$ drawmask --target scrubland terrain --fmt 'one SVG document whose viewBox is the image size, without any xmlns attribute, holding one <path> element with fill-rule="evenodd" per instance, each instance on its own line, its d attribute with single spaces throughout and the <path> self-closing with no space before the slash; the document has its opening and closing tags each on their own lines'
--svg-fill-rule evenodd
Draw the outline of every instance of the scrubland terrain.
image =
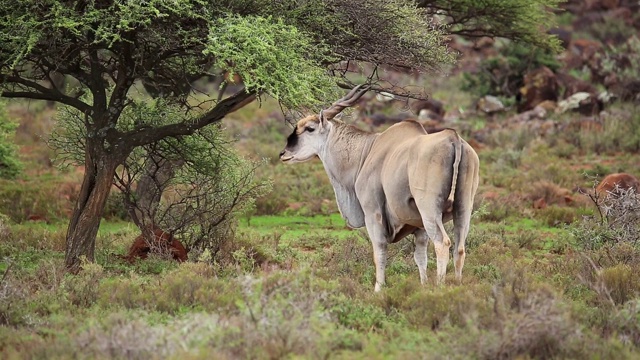
<svg viewBox="0 0 640 360">
<path fill-rule="evenodd" d="M 288 167 L 279 163 L 278 156 L 291 130 L 277 104 L 269 99 L 250 105 L 226 119 L 224 126 L 243 156 L 267 159 L 257 174 L 274 182 L 271 192 L 256 200 L 254 209 L 237 217 L 235 231 L 223 243 L 219 253 L 190 253 L 188 262 L 178 263 L 161 254 L 130 262 L 124 257 L 139 231 L 129 220 L 117 191 L 113 190 L 97 240 L 96 263 L 86 263 L 78 275 L 65 274 L 64 262 L 66 222 L 81 180 L 82 169 L 52 167 L 52 151 L 43 143 L 53 124 L 56 110 L 41 103 L 14 102 L 7 105 L 10 116 L 20 123 L 16 136 L 25 168 L 19 180 L 0 180 L 0 355 L 3 359 L 36 358 L 218 358 L 348 358 L 507 359 L 518 358 L 619 359 L 640 357 L 640 202 L 632 191 L 599 210 L 604 199 L 592 196 L 594 185 L 609 173 L 626 172 L 640 177 L 640 106 L 637 98 L 621 96 L 590 113 L 556 111 L 556 105 L 523 119 L 519 103 L 502 93 L 504 109 L 486 112 L 475 104 L 490 92 L 471 85 L 464 75 L 505 49 L 493 41 L 488 45 L 456 44 L 465 50 L 460 66 L 450 77 L 420 76 L 411 80 L 424 87 L 445 107 L 442 118 L 419 119 L 428 127 L 454 127 L 479 152 L 481 172 L 462 283 L 455 283 L 451 263 L 445 285 L 436 287 L 434 249 L 429 247 L 428 285 L 420 286 L 411 237 L 390 246 L 386 288 L 380 293 L 373 293 L 374 273 L 371 248 L 365 231 L 348 229 L 337 210 L 332 189 L 319 160 Z M 366 130 L 381 131 L 400 116 L 417 118 L 403 102 L 381 103 L 373 97 L 359 104 L 344 120 Z M 579 66 L 568 71 L 601 92 L 608 88 L 594 80 L 593 71 Z M 372 114 L 384 114 L 375 123 Z"/>
</svg>

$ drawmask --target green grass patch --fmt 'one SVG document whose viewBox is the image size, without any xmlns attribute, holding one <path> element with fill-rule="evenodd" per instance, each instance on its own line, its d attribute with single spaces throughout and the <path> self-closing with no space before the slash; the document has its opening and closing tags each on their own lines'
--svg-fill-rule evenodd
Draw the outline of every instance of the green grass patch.
<svg viewBox="0 0 640 360">
<path fill-rule="evenodd" d="M 342 239 L 353 234 L 358 231 L 349 229 L 339 213 L 335 213 L 330 215 L 302 216 L 297 215 L 287 216 L 254 216 L 249 219 L 239 221 L 239 230 L 251 232 L 261 236 L 267 236 L 275 234 L 285 243 L 295 242 L 296 240 L 311 236 L 325 236 L 338 238 Z"/>
</svg>

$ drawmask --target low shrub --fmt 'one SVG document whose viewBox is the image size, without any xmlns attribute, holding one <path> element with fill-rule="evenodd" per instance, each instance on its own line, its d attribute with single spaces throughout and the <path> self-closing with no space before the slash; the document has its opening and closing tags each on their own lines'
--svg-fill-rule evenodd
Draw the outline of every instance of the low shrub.
<svg viewBox="0 0 640 360">
<path fill-rule="evenodd" d="M 569 191 L 552 182 L 545 180 L 540 180 L 531 184 L 528 190 L 528 197 L 533 201 L 541 199 L 545 201 L 543 202 L 548 205 L 554 205 L 559 204 L 564 205 L 567 201 L 567 196 L 569 195 Z"/>
<path fill-rule="evenodd" d="M 343 290 L 348 294 L 353 295 L 365 288 L 369 291 L 373 288 L 375 271 L 372 260 L 372 250 L 369 242 L 365 237 L 355 236 L 349 236 L 327 250 L 313 262 L 313 266 L 318 269 L 318 275 L 327 279 L 332 279 L 337 277 L 345 280 Z"/>
<path fill-rule="evenodd" d="M 13 181 L 0 180 L 0 213 L 6 215 L 13 221 L 17 223 L 21 223 L 27 220 L 31 217 L 40 220 L 50 221 L 66 218 L 73 205 L 69 200 L 60 195 L 59 189 L 62 183 L 55 180 L 42 178 L 36 178 L 17 182 Z"/>
<path fill-rule="evenodd" d="M 565 131 L 559 132 L 556 136 L 573 145 L 583 153 L 608 154 L 615 154 L 622 152 L 637 153 L 640 148 L 640 117 L 636 105 L 622 103 L 614 105 L 605 113 L 601 117 L 603 123 L 601 131 L 596 131 L 585 129 L 581 129 L 578 131 Z M 599 172 L 600 175 L 610 173 L 608 172 Z"/>
<path fill-rule="evenodd" d="M 544 224 L 550 227 L 562 227 L 570 224 L 578 220 L 580 213 L 577 209 L 561 206 L 553 205 L 540 210 L 536 212 L 536 218 L 540 219 Z"/>
<path fill-rule="evenodd" d="M 629 300 L 637 298 L 640 293 L 640 279 L 637 275 L 640 270 L 640 267 L 633 268 L 626 264 L 618 264 L 614 266 L 602 269 L 598 275 L 602 278 L 603 285 L 607 290 L 608 294 L 615 304 L 624 304 Z"/>
<path fill-rule="evenodd" d="M 384 324 L 387 319 L 387 314 L 380 307 L 360 301 L 351 299 L 344 296 L 339 296 L 333 300 L 335 303 L 330 309 L 331 314 L 335 317 L 340 325 L 353 330 L 366 332 L 383 328 Z"/>
<path fill-rule="evenodd" d="M 633 189 L 621 190 L 619 196 L 609 196 L 605 198 L 594 196 L 589 196 L 599 211 L 598 215 L 583 217 L 581 221 L 568 228 L 578 244 L 584 249 L 589 250 L 595 250 L 606 244 L 613 244 L 622 242 L 626 242 L 635 247 L 639 246 L 640 234 L 640 198 Z"/>
<path fill-rule="evenodd" d="M 2 272 L 2 276 L 0 278 L 0 325 L 12 327 L 25 324 L 28 310 L 24 305 L 28 295 L 20 281 L 16 281 L 14 276 L 12 273 L 14 264 L 10 263 L 8 267 Z"/>
<path fill-rule="evenodd" d="M 122 192 L 113 190 L 110 193 L 107 199 L 103 214 L 103 217 L 110 220 L 120 220 L 129 221 L 130 217 L 125 205 L 124 199 L 125 197 Z"/>
<path fill-rule="evenodd" d="M 103 268 L 99 264 L 93 263 L 83 260 L 82 263 L 80 272 L 76 275 L 68 274 L 64 279 L 61 286 L 63 292 L 67 297 L 69 302 L 74 305 L 80 307 L 90 307 L 98 300 L 99 294 L 99 283 L 105 276 Z"/>
<path fill-rule="evenodd" d="M 448 326 L 459 327 L 466 327 L 468 322 L 483 321 L 488 319 L 478 319 L 479 314 L 485 314 L 489 311 L 488 304 L 485 300 L 489 292 L 488 286 L 449 286 L 441 288 L 431 286 L 423 287 L 416 281 L 411 281 L 388 290 L 385 296 L 386 307 L 392 306 L 405 318 L 408 323 L 418 329 L 427 329 L 438 331 Z"/>
<path fill-rule="evenodd" d="M 552 295 L 544 291 L 536 291 L 526 294 L 523 298 L 515 297 L 511 300 L 518 304 L 503 314 L 496 314 L 499 320 L 497 333 L 501 334 L 499 341 L 488 346 L 485 353 L 486 358 L 493 359 L 511 359 L 521 357 L 544 359 L 548 358 L 567 357 L 571 358 L 577 354 L 584 354 L 580 344 L 575 344 L 572 340 L 580 337 L 579 328 L 570 318 L 567 309 Z"/>
<path fill-rule="evenodd" d="M 66 229 L 59 227 L 51 228 L 53 227 L 29 226 L 14 227 L 7 239 L 7 250 L 11 250 L 13 253 L 11 256 L 21 257 L 30 251 L 44 251 L 63 252 L 66 247 Z M 43 256 L 46 254 L 42 253 L 39 255 Z M 16 252 L 14 251 L 20 251 L 25 253 Z M 1 246 L 0 251 L 2 251 Z"/>
<path fill-rule="evenodd" d="M 178 314 L 188 311 L 200 310 L 215 311 L 232 311 L 236 308 L 236 304 L 241 298 L 239 285 L 232 279 L 216 279 L 215 266 L 205 263 L 184 262 L 156 277 L 152 277 L 131 272 L 128 276 L 119 277 L 116 281 L 103 281 L 100 285 L 100 306 L 106 308 L 144 309 L 148 311 L 158 311 L 168 314 Z"/>
<path fill-rule="evenodd" d="M 510 194 L 505 196 L 501 196 L 495 199 L 487 200 L 483 201 L 483 211 L 479 213 L 478 218 L 479 221 L 493 222 L 497 223 L 505 220 L 510 217 L 515 216 L 523 212 L 524 206 L 523 197 L 515 193 Z"/>
<path fill-rule="evenodd" d="M 612 331 L 615 335 L 623 344 L 635 346 L 636 348 L 640 348 L 640 299 L 636 298 L 627 302 L 626 302 L 622 308 L 615 312 L 608 323 L 608 331 Z"/>
</svg>

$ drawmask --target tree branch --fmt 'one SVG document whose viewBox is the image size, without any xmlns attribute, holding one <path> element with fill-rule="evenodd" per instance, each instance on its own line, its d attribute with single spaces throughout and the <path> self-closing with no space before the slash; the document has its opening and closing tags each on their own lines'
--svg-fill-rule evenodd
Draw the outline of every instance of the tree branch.
<svg viewBox="0 0 640 360">
<path fill-rule="evenodd" d="M 89 105 L 76 98 L 66 95 L 54 88 L 48 88 L 36 82 L 17 76 L 4 76 L 0 75 L 0 83 L 21 85 L 25 87 L 33 89 L 35 91 L 3 91 L 0 95 L 1 97 L 12 98 L 26 98 L 40 100 L 47 100 L 59 102 L 73 107 L 84 113 L 92 109 Z"/>
<path fill-rule="evenodd" d="M 107 106 L 106 88 L 104 85 L 104 79 L 102 78 L 101 63 L 98 53 L 98 49 L 89 49 L 90 69 L 90 89 L 93 95 L 94 102 L 93 103 L 95 109 L 100 112 L 106 112 Z M 92 36 L 88 37 L 92 40 Z M 98 119 L 94 119 L 95 122 Z"/>
<path fill-rule="evenodd" d="M 212 109 L 201 116 L 193 122 L 184 122 L 158 127 L 146 127 L 137 129 L 121 135 L 119 141 L 121 147 L 131 148 L 142 146 L 155 142 L 167 137 L 172 137 L 190 135 L 196 131 L 208 125 L 218 122 L 227 115 L 238 110 L 253 101 L 257 96 L 256 92 L 243 89 L 235 94 L 221 101 Z"/>
<path fill-rule="evenodd" d="M 119 58 L 115 65 L 118 70 L 114 71 L 118 74 L 114 80 L 115 86 L 111 94 L 108 106 L 110 110 L 116 110 L 112 114 L 114 119 L 117 119 L 124 108 L 127 94 L 128 91 L 133 82 L 133 77 L 131 73 L 135 67 L 135 65 L 131 59 L 131 43 L 133 38 L 130 33 L 122 43 L 121 41 L 121 53 L 117 54 Z"/>
<path fill-rule="evenodd" d="M 370 83 L 369 91 L 373 91 L 377 93 L 383 92 L 397 96 L 406 98 L 410 99 L 421 100 L 428 100 L 429 96 L 422 93 L 413 92 L 406 90 L 406 88 L 395 86 L 392 88 L 387 88 L 375 85 Z M 337 83 L 338 87 L 343 89 L 350 90 L 357 86 L 353 83 L 350 82 L 346 83 Z"/>
</svg>

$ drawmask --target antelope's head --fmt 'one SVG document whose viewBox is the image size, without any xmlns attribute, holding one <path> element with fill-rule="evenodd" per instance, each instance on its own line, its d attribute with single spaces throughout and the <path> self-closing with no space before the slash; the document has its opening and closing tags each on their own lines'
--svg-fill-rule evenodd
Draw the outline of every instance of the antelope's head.
<svg viewBox="0 0 640 360">
<path fill-rule="evenodd" d="M 352 106 L 370 88 L 359 85 L 353 89 L 344 97 L 335 102 L 327 109 L 320 111 L 320 115 L 310 115 L 298 121 L 292 133 L 287 139 L 287 143 L 284 149 L 280 154 L 281 161 L 287 163 L 292 163 L 303 162 L 312 159 L 321 153 L 327 141 L 334 124 L 330 121 L 337 115 L 346 108 Z"/>
</svg>

